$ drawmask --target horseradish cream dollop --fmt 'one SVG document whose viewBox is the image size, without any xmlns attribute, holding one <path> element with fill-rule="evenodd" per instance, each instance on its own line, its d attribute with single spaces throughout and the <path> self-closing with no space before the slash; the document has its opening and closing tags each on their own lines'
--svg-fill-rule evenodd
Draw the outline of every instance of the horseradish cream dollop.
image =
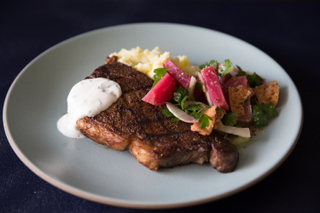
<svg viewBox="0 0 320 213">
<path fill-rule="evenodd" d="M 57 123 L 57 127 L 60 132 L 64 135 L 71 138 L 83 138 L 84 136 L 77 127 L 76 122 L 77 120 L 86 116 L 92 117 L 107 109 L 111 105 L 120 97 L 122 93 L 121 88 L 119 84 L 111 80 L 104 78 L 95 78 L 93 79 L 89 79 L 83 80 L 73 86 L 67 97 L 67 113 L 60 118 Z"/>
</svg>

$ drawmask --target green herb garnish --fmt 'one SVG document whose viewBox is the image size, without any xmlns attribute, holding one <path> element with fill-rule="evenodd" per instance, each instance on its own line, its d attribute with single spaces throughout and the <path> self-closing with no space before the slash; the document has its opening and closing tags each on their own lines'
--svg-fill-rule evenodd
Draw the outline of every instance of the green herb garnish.
<svg viewBox="0 0 320 213">
<path fill-rule="evenodd" d="M 274 107 L 272 102 L 269 103 L 264 105 L 258 105 L 260 104 L 255 105 L 252 107 L 253 119 L 255 123 L 255 127 L 257 128 L 261 128 L 267 126 L 268 122 L 268 117 L 273 117 L 277 115 L 277 112 L 275 108 Z"/>
<path fill-rule="evenodd" d="M 237 124 L 237 113 L 233 112 L 229 112 L 231 113 L 227 113 L 223 118 L 223 123 L 227 126 L 233 126 Z"/>
<path fill-rule="evenodd" d="M 180 121 L 180 119 L 176 117 L 175 117 L 171 119 L 171 121 L 176 122 Z"/>
<path fill-rule="evenodd" d="M 209 116 L 205 114 L 202 114 L 200 117 L 199 121 L 198 121 L 200 124 L 200 128 L 203 129 L 209 126 L 209 120 L 211 120 L 213 119 Z"/>
<path fill-rule="evenodd" d="M 261 77 L 257 74 L 255 72 L 251 75 L 248 75 L 246 76 L 248 81 L 249 86 L 254 88 L 254 87 L 262 85 L 263 80 L 262 77 Z"/>
<path fill-rule="evenodd" d="M 175 90 L 173 99 L 180 104 L 181 102 L 185 97 L 186 95 L 188 98 L 188 90 L 183 88 L 184 87 L 179 86 L 181 87 L 179 87 Z"/>
<path fill-rule="evenodd" d="M 207 62 L 199 66 L 201 70 L 202 69 L 203 69 L 208 66 L 213 66 L 215 70 L 217 70 L 220 76 L 223 77 L 227 74 L 231 72 L 233 69 L 232 62 L 228 59 L 227 58 L 224 62 L 220 63 L 220 67 L 218 67 L 218 62 L 215 60 L 211 60 L 209 63 Z"/>
<path fill-rule="evenodd" d="M 196 82 L 195 87 L 195 88 L 200 90 L 203 91 L 203 88 L 202 83 L 198 82 Z"/>
<path fill-rule="evenodd" d="M 185 110 L 196 119 L 199 119 L 201 115 L 201 111 L 205 108 L 200 106 L 202 105 L 198 104 L 194 104 L 196 105 L 189 105 Z"/>
<path fill-rule="evenodd" d="M 216 109 L 219 110 L 223 111 L 224 113 L 225 115 L 226 113 L 226 111 L 220 107 L 218 106 L 216 106 Z"/>
<path fill-rule="evenodd" d="M 199 104 L 195 104 L 194 105 L 190 105 L 184 109 L 191 112 L 196 112 L 200 107 L 201 109 L 201 105 Z"/>
<path fill-rule="evenodd" d="M 153 87 L 158 83 L 160 79 L 164 76 L 169 68 L 172 68 L 170 67 L 168 68 L 158 68 L 154 70 L 154 74 L 155 73 L 153 77 L 154 77 L 154 82 L 152 86 Z"/>
<path fill-rule="evenodd" d="M 164 117 L 174 117 L 174 116 L 168 109 L 164 109 L 163 111 L 162 109 L 162 113 L 166 116 Z"/>
<path fill-rule="evenodd" d="M 229 73 L 233 70 L 232 62 L 228 59 L 226 59 L 222 64 L 221 62 L 222 67 L 221 65 L 222 68 L 221 71 L 219 71 L 221 73 L 221 77 L 223 77 Z M 220 68 L 218 69 L 220 70 Z"/>
<path fill-rule="evenodd" d="M 244 71 L 243 71 L 241 67 L 237 65 L 237 67 L 239 70 L 238 74 L 235 76 L 245 76 L 248 74 Z"/>
<path fill-rule="evenodd" d="M 185 96 L 181 101 L 180 105 L 182 110 L 185 110 L 184 106 L 184 102 L 187 100 L 188 96 Z"/>
<path fill-rule="evenodd" d="M 273 117 L 277 116 L 277 112 L 273 105 L 275 105 L 271 102 L 269 103 L 264 105 L 260 105 L 260 107 L 269 117 Z"/>
<path fill-rule="evenodd" d="M 262 85 L 263 79 L 262 77 L 255 73 L 255 72 L 251 75 L 244 71 L 242 69 L 240 66 L 237 66 L 237 67 L 239 70 L 238 74 L 235 76 L 246 76 L 249 86 L 254 88 L 254 87 Z"/>
<path fill-rule="evenodd" d="M 186 107 L 184 106 L 184 102 L 187 100 L 188 96 L 184 96 L 185 92 L 183 88 L 181 87 L 176 90 L 174 98 L 178 103 L 177 106 L 192 116 L 196 119 L 200 119 L 198 121 L 200 124 L 200 128 L 203 129 L 208 126 L 209 126 L 209 119 L 212 120 L 212 118 L 207 115 L 202 113 L 203 110 L 209 107 L 207 106 L 203 106 L 200 104 L 196 104 L 190 105 Z M 170 120 L 175 121 L 179 121 L 179 119 L 174 116 L 168 109 L 165 109 L 161 112 L 167 117 L 174 117 Z"/>
<path fill-rule="evenodd" d="M 209 62 L 205 62 L 205 64 L 200 65 L 199 68 L 202 69 L 203 69 L 208 66 L 212 66 L 216 69 L 217 69 L 218 63 L 216 60 L 212 60 L 208 63 Z"/>
<path fill-rule="evenodd" d="M 180 119 L 174 116 L 168 109 L 164 109 L 163 111 L 162 109 L 162 113 L 166 116 L 164 117 L 174 117 L 170 120 L 174 122 L 180 121 Z"/>
</svg>

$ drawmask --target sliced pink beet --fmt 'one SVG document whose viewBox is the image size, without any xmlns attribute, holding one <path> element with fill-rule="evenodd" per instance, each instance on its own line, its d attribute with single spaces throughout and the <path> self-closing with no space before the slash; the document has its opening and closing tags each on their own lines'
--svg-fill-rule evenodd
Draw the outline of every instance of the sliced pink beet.
<svg viewBox="0 0 320 213">
<path fill-rule="evenodd" d="M 172 99 L 176 88 L 176 80 L 170 74 L 166 73 L 154 87 L 142 98 L 142 100 L 153 105 L 160 105 L 164 104 Z"/>
<path fill-rule="evenodd" d="M 229 87 L 235 87 L 241 85 L 242 85 L 246 88 L 248 88 L 247 80 L 246 76 L 239 76 L 237 77 L 232 77 L 226 81 L 224 87 L 225 85 L 225 89 L 227 89 Z"/>
<path fill-rule="evenodd" d="M 169 68 L 168 70 L 167 71 L 170 75 L 176 79 L 177 83 L 185 89 L 188 89 L 190 82 L 191 78 L 186 74 L 182 71 L 181 71 L 179 67 L 175 65 L 172 61 L 168 60 L 166 60 L 163 64 L 164 68 Z M 168 67 L 172 67 L 170 68 Z"/>
<path fill-rule="evenodd" d="M 226 111 L 230 110 L 229 109 L 229 106 L 227 102 L 218 76 L 216 71 L 213 66 L 209 66 L 201 70 L 201 76 L 203 80 L 204 85 L 206 88 L 207 97 L 211 99 L 207 101 L 215 106 L 218 106 Z"/>
</svg>

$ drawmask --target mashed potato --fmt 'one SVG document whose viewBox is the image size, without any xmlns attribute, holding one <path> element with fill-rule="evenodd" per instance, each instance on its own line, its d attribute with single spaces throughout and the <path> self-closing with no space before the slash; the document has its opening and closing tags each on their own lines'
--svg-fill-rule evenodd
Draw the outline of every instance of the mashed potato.
<svg viewBox="0 0 320 213">
<path fill-rule="evenodd" d="M 161 52 L 159 47 L 156 47 L 152 50 L 147 49 L 143 51 L 140 47 L 136 47 L 131 49 L 132 50 L 123 49 L 119 52 L 110 54 L 110 57 L 114 55 L 118 56 L 118 61 L 134 68 L 137 70 L 146 74 L 153 79 L 154 72 L 153 71 L 158 68 L 163 68 L 163 62 L 168 59 L 174 63 L 184 72 L 189 75 L 194 71 L 200 71 L 199 67 L 191 65 L 187 56 L 178 56 L 174 58 L 171 58 L 171 52 Z"/>
</svg>

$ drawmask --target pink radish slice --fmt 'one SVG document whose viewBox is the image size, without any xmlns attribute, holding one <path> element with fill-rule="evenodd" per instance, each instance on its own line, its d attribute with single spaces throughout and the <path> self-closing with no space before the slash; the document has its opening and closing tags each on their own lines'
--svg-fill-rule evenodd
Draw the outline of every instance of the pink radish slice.
<svg viewBox="0 0 320 213">
<path fill-rule="evenodd" d="M 160 105 L 164 104 L 168 101 L 172 99 L 175 91 L 176 85 L 176 81 L 170 74 L 166 73 L 154 87 L 142 98 L 142 100 L 149 103 L 153 105 Z"/>
<path fill-rule="evenodd" d="M 225 82 L 225 86 L 224 84 L 226 91 L 228 87 L 235 87 L 241 85 L 242 85 L 246 88 L 248 88 L 247 80 L 246 76 L 240 76 L 236 77 L 232 77 L 227 81 Z"/>
<path fill-rule="evenodd" d="M 167 71 L 171 76 L 175 78 L 179 85 L 183 87 L 184 89 L 188 89 L 188 86 L 189 88 L 191 78 L 186 74 L 182 71 L 181 71 L 179 67 L 175 65 L 172 61 L 168 60 L 166 60 L 163 64 L 164 68 L 169 68 L 168 70 Z M 168 67 L 172 67 L 170 68 Z"/>
<path fill-rule="evenodd" d="M 209 66 L 201 70 L 201 76 L 203 80 L 206 90 L 205 92 L 207 96 L 208 102 L 211 106 L 212 105 L 218 106 L 228 112 L 229 108 L 229 107 L 223 92 L 222 86 L 221 86 L 219 78 L 213 66 Z"/>
</svg>

